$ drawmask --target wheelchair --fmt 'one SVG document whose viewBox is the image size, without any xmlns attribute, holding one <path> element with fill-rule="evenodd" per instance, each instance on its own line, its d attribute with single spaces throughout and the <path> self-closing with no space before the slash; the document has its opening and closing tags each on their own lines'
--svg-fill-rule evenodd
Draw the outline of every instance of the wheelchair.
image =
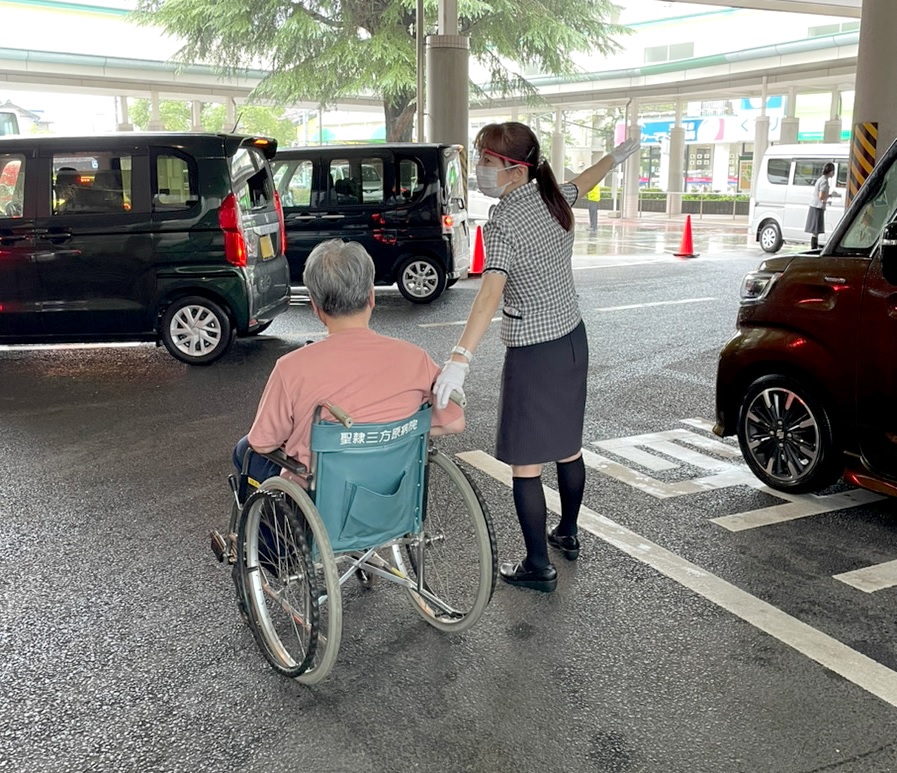
<svg viewBox="0 0 897 773">
<path fill-rule="evenodd" d="M 401 586 L 415 610 L 428 624 L 443 632 L 465 632 L 478 621 L 492 597 L 498 572 L 493 525 L 482 497 L 464 470 L 430 443 L 431 408 L 427 404 L 407 419 L 383 424 L 357 424 L 337 406 L 327 403 L 317 407 L 311 433 L 311 462 L 307 470 L 280 451 L 260 455 L 306 480 L 307 487 L 280 475 L 256 483 L 247 473 L 250 452 L 245 455 L 241 474 L 228 476 L 234 499 L 228 533 L 211 532 L 212 549 L 220 561 L 231 563 L 239 608 L 265 658 L 276 671 L 307 685 L 321 682 L 331 670 L 339 653 L 342 629 L 341 587 L 354 576 L 368 589 L 381 580 Z M 326 408 L 338 421 L 321 421 L 321 408 Z"/>
</svg>

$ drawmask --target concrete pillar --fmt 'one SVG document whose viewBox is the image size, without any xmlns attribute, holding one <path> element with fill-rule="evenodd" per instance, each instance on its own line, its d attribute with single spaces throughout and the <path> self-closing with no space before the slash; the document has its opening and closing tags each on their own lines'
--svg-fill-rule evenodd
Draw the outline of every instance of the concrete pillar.
<svg viewBox="0 0 897 773">
<path fill-rule="evenodd" d="M 877 157 L 897 138 L 897 81 L 894 77 L 893 66 L 894 31 L 897 27 L 897 4 L 892 0 L 863 0 L 856 77 L 856 90 L 853 114 L 854 123 L 873 122 L 878 124 Z"/>
<path fill-rule="evenodd" d="M 125 96 L 121 96 L 117 98 L 118 106 L 118 113 L 119 121 L 116 126 L 117 131 L 133 131 L 134 127 L 129 121 L 128 106 L 128 98 Z"/>
<path fill-rule="evenodd" d="M 425 134 L 429 142 L 461 144 L 467 147 L 469 140 L 469 107 L 468 98 L 469 38 L 464 35 L 429 35 L 426 41 L 427 53 L 426 87 L 427 123 Z"/>
<path fill-rule="evenodd" d="M 667 186 L 667 214 L 674 215 L 682 214 L 682 194 L 684 187 L 685 141 L 685 130 L 681 125 L 682 111 L 681 102 L 677 102 L 674 126 L 670 132 Z"/>
<path fill-rule="evenodd" d="M 785 100 L 786 106 L 784 118 L 782 120 L 779 141 L 782 144 L 794 144 L 798 142 L 799 132 L 799 120 L 796 116 L 796 98 L 797 96 L 795 87 L 789 87 Z"/>
<path fill-rule="evenodd" d="M 555 176 L 559 183 L 565 181 L 565 140 L 563 130 L 563 110 L 557 109 L 555 113 L 555 126 L 552 135 L 551 160 L 550 163 Z"/>
<path fill-rule="evenodd" d="M 160 101 L 158 92 L 152 91 L 150 97 L 150 120 L 147 128 L 151 131 L 161 131 L 165 130 L 165 125 L 161 117 L 160 110 Z"/>
<path fill-rule="evenodd" d="M 640 164 L 640 151 L 630 156 L 624 164 L 624 192 L 622 216 L 626 218 L 637 218 L 639 213 L 638 207 Z M 629 125 L 627 131 L 627 139 L 640 139 L 641 131 L 638 121 L 638 102 L 633 99 L 629 111 Z"/>
<path fill-rule="evenodd" d="M 756 119 L 755 128 L 755 134 L 753 156 L 753 170 L 751 188 L 752 197 L 756 192 L 757 174 L 760 168 L 760 164 L 764 154 L 769 145 L 769 133 L 770 119 L 767 115 L 762 115 Z"/>
<path fill-rule="evenodd" d="M 829 143 L 837 143 L 841 142 L 842 125 L 840 114 L 840 105 L 841 99 L 839 90 L 836 89 L 832 91 L 830 118 L 824 125 L 823 141 Z"/>
<path fill-rule="evenodd" d="M 202 102 L 194 99 L 191 103 L 191 131 L 198 132 L 202 132 L 203 128 L 201 120 Z"/>
<path fill-rule="evenodd" d="M 797 144 L 799 135 L 799 126 L 800 120 L 796 117 L 786 117 L 782 119 L 779 142 L 782 144 Z"/>
<path fill-rule="evenodd" d="M 729 159 L 731 148 L 730 143 L 716 143 L 713 147 L 712 172 L 711 175 L 711 190 L 724 193 L 728 191 L 729 165 Z"/>
<path fill-rule="evenodd" d="M 601 118 L 596 112 L 592 117 L 592 128 L 590 144 L 591 151 L 590 164 L 592 165 L 598 162 L 609 150 L 605 148 L 605 139 L 599 134 L 599 130 L 601 123 Z"/>
</svg>

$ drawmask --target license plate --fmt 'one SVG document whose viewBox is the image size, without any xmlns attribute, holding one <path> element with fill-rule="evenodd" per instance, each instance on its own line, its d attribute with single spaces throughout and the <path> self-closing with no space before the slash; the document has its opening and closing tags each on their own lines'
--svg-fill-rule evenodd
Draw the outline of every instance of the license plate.
<svg viewBox="0 0 897 773">
<path fill-rule="evenodd" d="M 274 250 L 272 240 L 270 235 L 266 234 L 260 237 L 259 241 L 260 249 L 260 253 L 263 260 L 269 259 L 274 256 Z"/>
</svg>

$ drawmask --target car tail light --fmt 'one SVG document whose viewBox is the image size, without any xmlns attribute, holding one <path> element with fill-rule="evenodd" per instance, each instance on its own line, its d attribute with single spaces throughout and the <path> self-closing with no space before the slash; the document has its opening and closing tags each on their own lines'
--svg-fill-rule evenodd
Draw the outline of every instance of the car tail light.
<svg viewBox="0 0 897 773">
<path fill-rule="evenodd" d="M 280 247 L 280 254 L 285 254 L 287 241 L 284 214 L 280 197 L 278 192 L 274 191 L 275 208 L 277 213 L 279 225 Z"/>
<path fill-rule="evenodd" d="M 225 198 L 218 210 L 219 224 L 225 234 L 225 257 L 228 262 L 239 267 L 245 267 L 247 263 L 247 252 L 241 224 L 239 205 L 234 194 L 230 193 Z"/>
<path fill-rule="evenodd" d="M 450 214 L 445 214 L 442 218 L 442 226 L 443 234 L 451 234 L 453 229 L 454 223 L 454 217 Z"/>
</svg>

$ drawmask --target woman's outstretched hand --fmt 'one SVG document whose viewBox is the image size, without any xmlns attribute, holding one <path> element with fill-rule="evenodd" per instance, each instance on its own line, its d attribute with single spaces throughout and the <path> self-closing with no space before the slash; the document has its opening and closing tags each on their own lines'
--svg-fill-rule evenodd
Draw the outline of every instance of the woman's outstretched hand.
<svg viewBox="0 0 897 773">
<path fill-rule="evenodd" d="M 618 166 L 623 163 L 626 159 L 640 148 L 640 140 L 631 138 L 616 146 L 610 154 L 614 161 L 614 167 Z"/>
</svg>

